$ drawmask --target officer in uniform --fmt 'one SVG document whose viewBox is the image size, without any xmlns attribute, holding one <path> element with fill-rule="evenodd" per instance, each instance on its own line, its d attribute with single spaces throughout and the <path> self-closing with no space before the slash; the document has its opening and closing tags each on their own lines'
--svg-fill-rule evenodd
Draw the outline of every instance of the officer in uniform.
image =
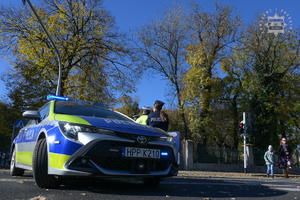
<svg viewBox="0 0 300 200">
<path fill-rule="evenodd" d="M 159 128 L 167 132 L 169 124 L 169 122 L 168 115 L 166 114 L 162 111 L 162 107 L 165 103 L 161 101 L 157 100 L 156 100 L 154 105 L 153 108 L 153 113 L 148 114 L 147 125 Z"/>
<path fill-rule="evenodd" d="M 137 115 L 134 115 L 133 118 L 134 122 L 135 121 L 141 116 Z"/>
<path fill-rule="evenodd" d="M 148 118 L 149 113 L 150 115 L 150 108 L 144 106 L 142 109 L 143 109 L 143 115 L 139 117 L 136 121 L 137 123 L 141 124 L 146 125 L 146 121 Z"/>
</svg>

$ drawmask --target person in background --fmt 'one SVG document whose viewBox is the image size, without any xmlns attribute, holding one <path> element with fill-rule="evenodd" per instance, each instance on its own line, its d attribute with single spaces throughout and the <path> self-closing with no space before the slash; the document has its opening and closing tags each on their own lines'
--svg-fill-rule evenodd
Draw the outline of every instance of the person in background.
<svg viewBox="0 0 300 200">
<path fill-rule="evenodd" d="M 133 118 L 134 122 L 135 121 L 141 116 L 137 115 L 134 115 Z"/>
<path fill-rule="evenodd" d="M 168 114 L 167 116 L 163 110 L 162 112 L 162 107 L 165 103 L 161 101 L 157 100 L 156 100 L 154 105 L 153 108 L 153 112 L 148 115 L 147 123 L 146 124 L 150 126 L 159 128 L 167 132 L 169 124 Z"/>
<path fill-rule="evenodd" d="M 286 138 L 282 138 L 280 142 L 280 145 L 278 149 L 275 153 L 278 154 L 279 158 L 279 168 L 282 169 L 284 176 L 285 179 L 289 178 L 288 175 L 289 172 L 291 168 L 291 161 L 290 157 L 291 152 L 292 152 L 290 147 L 288 143 Z"/>
<path fill-rule="evenodd" d="M 148 116 L 150 113 L 150 108 L 144 106 L 142 109 L 143 109 L 143 115 L 139 117 L 136 121 L 137 123 L 141 124 L 146 125 L 146 122 L 148 118 Z"/>
<path fill-rule="evenodd" d="M 271 172 L 271 177 L 274 178 L 274 164 L 278 163 L 277 162 L 277 160 L 274 151 L 273 153 L 273 149 L 272 145 L 269 145 L 268 150 L 269 148 L 269 150 L 265 152 L 264 157 L 267 167 L 267 177 L 269 177 L 269 173 Z"/>
</svg>

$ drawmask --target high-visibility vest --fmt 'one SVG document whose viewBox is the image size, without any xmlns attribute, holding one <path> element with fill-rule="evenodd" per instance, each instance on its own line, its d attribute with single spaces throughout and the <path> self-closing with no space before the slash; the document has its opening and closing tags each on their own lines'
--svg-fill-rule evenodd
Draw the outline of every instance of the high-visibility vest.
<svg viewBox="0 0 300 200">
<path fill-rule="evenodd" d="M 146 125 L 146 122 L 148 118 L 148 115 L 143 115 L 137 119 L 136 122 L 137 123 L 141 124 Z"/>
</svg>

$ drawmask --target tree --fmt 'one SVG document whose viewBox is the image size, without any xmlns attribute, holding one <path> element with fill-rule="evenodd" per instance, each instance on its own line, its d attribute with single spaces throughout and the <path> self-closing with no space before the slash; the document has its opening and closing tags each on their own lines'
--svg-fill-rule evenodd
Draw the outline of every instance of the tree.
<svg viewBox="0 0 300 200">
<path fill-rule="evenodd" d="M 199 5 L 192 4 L 192 12 L 190 16 L 190 21 L 192 33 L 192 40 L 186 48 L 187 56 L 187 61 L 191 66 L 185 77 L 185 100 L 189 103 L 190 115 L 190 128 L 193 133 L 193 138 L 197 141 L 201 141 L 202 145 L 206 146 L 208 141 L 212 139 L 210 137 L 215 130 L 214 127 L 215 124 L 212 119 L 212 115 L 213 103 L 217 100 L 220 95 L 220 91 L 218 89 L 221 81 L 213 71 L 216 65 L 227 56 L 229 47 L 233 45 L 240 37 L 241 18 L 239 14 L 234 13 L 235 8 L 228 5 L 220 5 L 216 1 L 216 9 L 214 13 L 203 11 Z"/>
<path fill-rule="evenodd" d="M 37 110 L 47 102 L 46 96 L 50 94 L 55 94 L 55 89 L 57 88 L 51 87 L 47 87 L 47 80 L 41 79 L 37 76 L 32 76 L 33 73 L 35 73 L 34 71 L 30 73 L 26 73 L 27 69 L 26 66 L 18 66 L 18 71 L 12 70 L 8 73 L 1 76 L 1 80 L 5 82 L 7 90 L 7 95 L 10 100 L 12 108 L 17 111 L 21 113 L 27 110 Z M 17 65 L 21 65 L 20 63 L 16 63 Z"/>
<path fill-rule="evenodd" d="M 117 108 L 114 110 L 122 113 L 132 118 L 134 115 L 138 115 L 140 113 L 139 104 L 139 98 L 136 96 L 133 98 L 125 94 L 123 94 L 123 96 L 119 98 L 118 99 L 118 104 L 122 106 L 119 108 Z"/>
<path fill-rule="evenodd" d="M 223 119 L 225 121 L 231 126 L 231 131 L 229 135 L 232 137 L 233 143 L 233 147 L 237 149 L 239 144 L 240 136 L 238 130 L 238 125 L 242 118 L 241 113 L 244 111 L 248 111 L 248 108 L 243 97 L 246 92 L 243 86 L 243 82 L 242 80 L 243 76 L 243 72 L 242 68 L 241 63 L 239 63 L 236 55 L 237 49 L 234 49 L 226 58 L 222 60 L 221 65 L 222 72 L 227 75 L 222 80 L 223 91 L 221 93 L 220 100 L 223 101 L 228 110 L 230 114 L 229 120 Z"/>
<path fill-rule="evenodd" d="M 147 24 L 143 24 L 133 35 L 132 41 L 134 45 L 134 61 L 141 71 L 148 71 L 151 73 L 157 73 L 168 79 L 170 82 L 170 91 L 175 93 L 178 107 L 180 110 L 181 119 L 184 127 L 185 137 L 187 139 L 187 124 L 185 120 L 184 106 L 184 102 L 182 98 L 182 79 L 188 68 L 188 66 L 185 60 L 185 47 L 187 43 L 189 32 L 187 21 L 187 13 L 184 7 L 181 5 L 174 4 L 170 9 L 165 6 L 164 11 L 161 15 L 157 16 Z"/>
<path fill-rule="evenodd" d="M 254 144 L 256 148 L 263 149 L 270 144 L 279 144 L 279 136 L 286 136 L 289 118 L 298 104 L 296 99 L 299 98 L 299 90 L 290 86 L 296 84 L 291 82 L 299 76 L 299 38 L 300 34 L 298 30 L 277 35 L 266 33 L 262 33 L 260 29 L 259 22 L 262 16 L 258 15 L 254 22 L 248 25 L 247 30 L 244 32 L 243 39 L 239 45 L 240 50 L 236 53 L 243 68 L 244 73 L 243 84 L 248 94 L 249 111 L 257 116 L 256 121 L 256 127 L 257 131 L 250 135 L 250 142 Z M 291 98 L 296 101 L 291 103 Z"/>
<path fill-rule="evenodd" d="M 62 76 L 61 95 L 92 101 L 98 101 L 102 103 L 112 102 L 113 95 L 113 91 L 120 90 L 127 92 L 133 90 L 133 82 L 129 73 L 133 74 L 130 67 L 126 63 L 124 59 L 130 52 L 126 50 L 123 35 L 117 32 L 114 19 L 109 12 L 104 9 L 100 0 L 43 0 L 43 7 L 37 7 L 37 11 L 45 26 L 61 53 L 62 63 Z M 2 39 L 0 49 L 3 54 L 9 54 L 13 56 L 12 64 L 17 74 L 23 75 L 17 82 L 28 82 L 25 85 L 18 88 L 25 93 L 34 93 L 33 88 L 27 86 L 42 84 L 42 86 L 52 91 L 56 86 L 58 74 L 58 62 L 54 51 L 46 36 L 37 20 L 27 6 L 20 10 L 10 7 L 6 8 L 1 5 L 0 12 L 0 35 Z"/>
<path fill-rule="evenodd" d="M 18 119 L 22 119 L 21 117 L 21 113 L 19 112 L 14 112 L 16 111 L 5 102 L 4 101 L 0 101 L 0 151 L 7 149 L 10 147 L 10 144 L 12 133 L 11 134 L 13 124 L 15 124 L 17 118 Z"/>
</svg>

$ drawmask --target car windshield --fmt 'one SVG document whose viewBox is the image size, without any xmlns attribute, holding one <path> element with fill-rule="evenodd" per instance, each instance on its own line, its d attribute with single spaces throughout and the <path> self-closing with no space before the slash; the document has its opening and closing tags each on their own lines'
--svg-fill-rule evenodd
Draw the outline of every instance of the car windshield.
<svg viewBox="0 0 300 200">
<path fill-rule="evenodd" d="M 110 110 L 93 105 L 89 104 L 81 103 L 77 102 L 59 101 L 55 101 L 54 113 L 59 114 L 77 115 L 95 117 L 105 118 L 121 120 L 127 121 L 131 121 L 131 120 L 122 115 Z"/>
</svg>

